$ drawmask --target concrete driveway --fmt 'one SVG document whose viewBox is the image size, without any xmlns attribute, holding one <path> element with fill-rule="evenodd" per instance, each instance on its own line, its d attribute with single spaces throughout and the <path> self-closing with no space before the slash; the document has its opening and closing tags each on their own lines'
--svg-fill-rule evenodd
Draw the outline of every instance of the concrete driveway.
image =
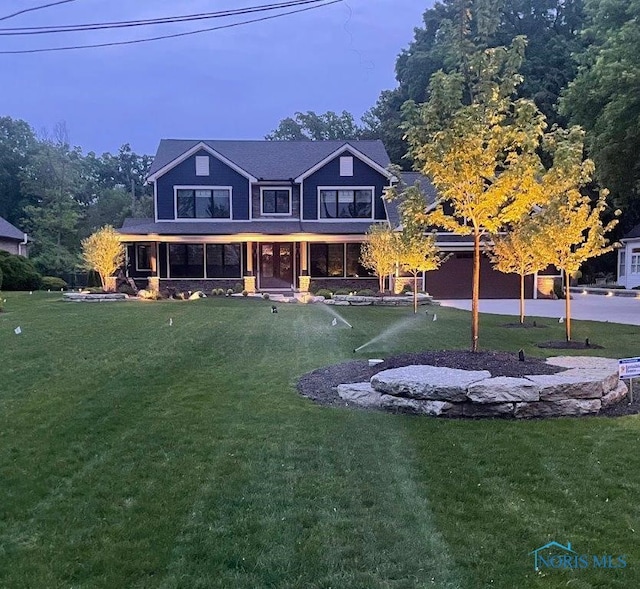
<svg viewBox="0 0 640 589">
<path fill-rule="evenodd" d="M 640 325 L 640 299 L 628 297 L 605 296 L 584 294 L 574 294 L 571 303 L 571 319 L 607 322 L 634 325 Z M 558 319 L 565 316 L 565 300 L 535 300 L 527 299 L 525 303 L 525 312 L 527 316 L 536 317 L 548 317 Z M 519 316 L 519 301 L 512 299 L 482 299 L 479 305 L 481 313 L 515 316 Z M 471 310 L 471 300 L 440 300 L 441 305 L 466 310 Z"/>
</svg>

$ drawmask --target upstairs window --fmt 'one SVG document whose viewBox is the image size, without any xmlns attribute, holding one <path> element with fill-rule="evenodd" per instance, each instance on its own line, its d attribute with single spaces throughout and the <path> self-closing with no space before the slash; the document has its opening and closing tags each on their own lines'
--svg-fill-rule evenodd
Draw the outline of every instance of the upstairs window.
<svg viewBox="0 0 640 589">
<path fill-rule="evenodd" d="M 291 215 L 291 189 L 261 189 L 262 213 L 264 215 Z"/>
<path fill-rule="evenodd" d="M 340 177 L 353 177 L 353 157 L 349 156 L 341 156 L 340 159 Z"/>
<path fill-rule="evenodd" d="M 196 156 L 195 159 L 196 172 L 196 176 L 210 176 L 209 160 L 209 156 Z"/>
<path fill-rule="evenodd" d="M 183 188 L 181 189 L 176 189 L 176 211 L 178 219 L 231 219 L 231 188 Z"/>
<path fill-rule="evenodd" d="M 323 219 L 347 219 L 351 218 L 360 219 L 371 219 L 373 216 L 373 189 L 320 189 L 319 217 Z"/>
</svg>

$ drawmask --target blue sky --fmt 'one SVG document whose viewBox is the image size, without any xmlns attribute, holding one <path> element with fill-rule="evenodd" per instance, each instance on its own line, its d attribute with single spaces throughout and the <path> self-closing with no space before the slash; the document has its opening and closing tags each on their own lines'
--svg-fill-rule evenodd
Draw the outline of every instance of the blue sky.
<svg viewBox="0 0 640 589">
<path fill-rule="evenodd" d="M 270 21 L 192 36 L 137 45 L 73 51 L 20 55 L 0 55 L 0 115 L 27 120 L 37 132 L 65 121 L 71 142 L 87 152 L 115 151 L 126 141 L 139 153 L 154 153 L 160 138 L 259 139 L 276 127 L 281 119 L 298 111 L 348 110 L 358 117 L 374 104 L 381 90 L 395 87 L 394 66 L 397 55 L 412 40 L 414 27 L 421 25 L 423 11 L 434 3 L 430 0 L 346 0 L 340 3 Z M 38 26 L 160 17 L 221 10 L 266 4 L 268 0 L 77 0 L 0 22 L 1 27 Z M 125 40 L 191 30 L 233 21 L 229 19 L 124 30 L 23 37 L 0 37 L 0 50 L 31 48 Z M 52 0 L 5 0 L 0 3 L 0 17 L 22 9 L 47 3 Z"/>
</svg>

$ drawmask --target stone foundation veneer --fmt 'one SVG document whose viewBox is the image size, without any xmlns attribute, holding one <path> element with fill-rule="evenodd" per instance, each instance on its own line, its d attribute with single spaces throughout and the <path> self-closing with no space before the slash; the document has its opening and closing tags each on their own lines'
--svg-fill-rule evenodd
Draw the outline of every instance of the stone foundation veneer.
<svg viewBox="0 0 640 589">
<path fill-rule="evenodd" d="M 486 371 L 470 371 L 425 365 L 404 367 L 382 371 L 373 376 L 369 382 L 338 385 L 338 395 L 344 400 L 358 406 L 434 416 L 461 417 L 494 417 L 521 418 L 595 415 L 603 408 L 626 398 L 628 388 L 618 377 L 618 360 L 589 357 L 557 357 L 546 360 L 550 364 L 567 369 L 552 375 L 532 375 L 521 378 L 493 377 Z"/>
</svg>

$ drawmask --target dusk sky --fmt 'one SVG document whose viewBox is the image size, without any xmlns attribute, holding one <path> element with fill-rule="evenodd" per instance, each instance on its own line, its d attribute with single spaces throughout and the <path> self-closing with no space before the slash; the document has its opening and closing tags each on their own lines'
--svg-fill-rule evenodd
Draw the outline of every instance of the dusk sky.
<svg viewBox="0 0 640 589">
<path fill-rule="evenodd" d="M 184 37 L 133 45 L 44 53 L 0 55 L 0 115 L 27 120 L 37 133 L 65 121 L 71 143 L 86 152 L 114 152 L 127 141 L 137 153 L 154 153 L 160 138 L 219 139 L 261 139 L 294 111 L 351 111 L 358 119 L 376 100 L 381 90 L 395 87 L 394 66 L 397 55 L 412 40 L 414 27 L 421 26 L 423 11 L 434 3 L 430 0 L 346 0 L 309 11 L 259 23 Z M 164 17 L 241 8 L 276 2 L 269 0 L 70 0 L 65 3 L 0 21 L 1 28 L 79 24 Z M 121 41 L 188 31 L 260 17 L 263 13 L 239 17 L 126 29 L 42 35 L 0 37 L 0 51 Z M 0 3 L 0 18 L 20 10 L 47 4 L 53 0 L 5 0 Z"/>
</svg>

